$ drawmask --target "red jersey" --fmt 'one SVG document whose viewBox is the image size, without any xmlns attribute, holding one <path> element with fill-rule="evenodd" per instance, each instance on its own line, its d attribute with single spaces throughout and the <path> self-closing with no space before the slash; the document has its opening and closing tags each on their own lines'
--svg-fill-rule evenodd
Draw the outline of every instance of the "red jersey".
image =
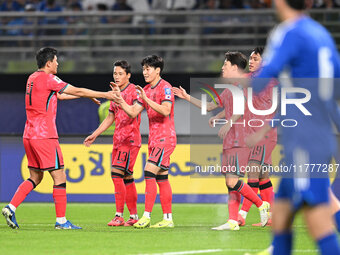
<svg viewBox="0 0 340 255">
<path fill-rule="evenodd" d="M 149 146 L 153 146 L 161 143 L 166 144 L 172 146 L 176 146 L 177 140 L 175 129 L 174 120 L 174 96 L 171 85 L 166 81 L 160 78 L 160 81 L 153 87 L 149 84 L 144 87 L 144 89 L 146 96 L 156 103 L 160 104 L 163 102 L 171 102 L 171 111 L 169 116 L 164 116 L 155 111 L 147 104 L 143 100 L 139 98 L 138 103 L 142 105 L 146 109 L 149 120 Z"/>
<path fill-rule="evenodd" d="M 141 147 L 141 136 L 139 128 L 140 128 L 141 117 L 140 114 L 135 117 L 137 118 L 130 118 L 125 112 L 119 105 L 112 101 L 111 100 L 109 111 L 114 113 L 115 125 L 115 129 L 113 137 L 113 148 L 116 149 L 120 147 L 125 145 Z M 134 84 L 130 83 L 121 91 L 121 95 L 128 105 L 133 105 L 137 98 L 137 93 Z"/>
<path fill-rule="evenodd" d="M 29 76 L 26 87 L 26 95 L 25 99 L 27 120 L 25 126 L 23 137 L 27 139 L 41 139 L 58 138 L 57 128 L 55 123 L 57 108 L 57 93 L 62 93 L 68 85 L 56 76 L 52 74 L 48 74 L 42 71 L 37 71 Z"/>
<path fill-rule="evenodd" d="M 248 121 L 250 116 L 250 112 L 248 108 L 247 104 L 245 104 L 244 115 L 239 118 L 235 123 L 232 123 L 232 126 L 223 141 L 223 149 L 229 149 L 237 147 L 248 147 L 245 143 L 245 138 L 250 134 L 250 130 L 248 125 Z M 233 114 L 233 98 L 232 94 L 229 89 L 225 89 L 220 96 L 222 103 L 220 106 L 224 108 L 225 112 L 225 119 L 230 120 Z M 247 90 L 243 89 L 244 96 L 247 97 Z"/>
<path fill-rule="evenodd" d="M 273 80 L 272 80 L 264 90 L 258 94 L 253 95 L 253 105 L 255 109 L 260 110 L 266 110 L 271 108 L 272 104 L 273 88 L 278 85 L 277 81 Z M 275 115 L 275 112 L 269 115 L 256 115 L 252 113 L 251 114 L 251 119 L 258 119 L 264 121 L 273 119 Z M 273 128 L 265 135 L 272 141 L 277 141 L 277 128 Z M 255 132 L 261 128 L 262 127 L 250 127 L 252 132 Z M 250 77 L 254 77 L 257 73 L 249 73 L 248 76 Z M 254 126 L 259 124 L 254 122 Z"/>
</svg>

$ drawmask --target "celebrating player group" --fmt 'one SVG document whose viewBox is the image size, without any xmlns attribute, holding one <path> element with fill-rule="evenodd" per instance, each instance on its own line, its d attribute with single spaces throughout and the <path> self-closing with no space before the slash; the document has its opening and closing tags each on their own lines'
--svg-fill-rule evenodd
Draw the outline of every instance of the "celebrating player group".
<svg viewBox="0 0 340 255">
<path fill-rule="evenodd" d="M 95 98 L 104 98 L 111 101 L 108 115 L 95 131 L 84 140 L 84 146 L 91 146 L 99 136 L 115 122 L 113 141 L 111 177 L 114 184 L 116 212 L 107 225 L 111 227 L 127 226 L 140 229 L 149 228 L 175 228 L 172 212 L 172 191 L 168 176 L 171 156 L 176 147 L 177 141 L 174 119 L 175 95 L 202 109 L 202 102 L 189 94 L 180 86 L 175 88 L 161 77 L 165 62 L 160 56 L 150 55 L 141 60 L 141 65 L 146 86 L 142 87 L 131 83 L 131 65 L 125 60 L 117 60 L 113 65 L 113 79 L 107 92 L 101 92 L 75 87 L 63 81 L 56 76 L 58 66 L 56 49 L 43 47 L 36 55 L 38 70 L 28 77 L 25 97 L 27 118 L 23 139 L 24 146 L 28 160 L 29 178 L 20 185 L 9 204 L 1 210 L 10 228 L 19 228 L 15 215 L 16 210 L 26 197 L 42 180 L 44 171 L 48 171 L 53 180 L 53 196 L 56 213 L 55 229 L 82 229 L 66 219 L 66 179 L 62 154 L 59 144 L 56 123 L 57 101 L 85 97 L 90 98 L 96 103 L 100 102 Z M 288 83 L 279 81 L 279 75 L 289 67 L 290 86 L 301 87 L 311 92 L 312 98 L 306 104 L 311 114 L 303 116 L 297 107 L 287 108 L 286 117 L 299 120 L 299 125 L 293 128 L 282 128 L 282 141 L 287 165 L 328 164 L 334 154 L 336 146 L 332 132 L 332 121 L 340 131 L 340 110 L 335 101 L 339 93 L 334 84 L 322 82 L 322 78 L 332 79 L 340 77 L 340 62 L 336 47 L 329 33 L 321 26 L 303 13 L 305 0 L 276 0 L 276 7 L 282 23 L 276 27 L 270 36 L 265 50 L 261 47 L 254 47 L 248 59 L 242 52 L 226 52 L 220 75 L 243 91 L 243 96 L 248 97 L 247 86 L 252 86 L 255 94 L 251 95 L 254 108 L 258 110 L 268 110 L 273 104 L 273 91 Z M 252 225 L 259 226 L 273 225 L 274 238 L 271 247 L 260 254 L 291 254 L 292 244 L 292 222 L 297 210 L 304 209 L 307 225 L 322 254 L 340 254 L 339 244 L 333 229 L 333 216 L 339 228 L 340 220 L 340 209 L 337 200 L 330 190 L 328 173 L 316 176 L 306 171 L 303 175 L 290 174 L 281 178 L 275 202 L 273 188 L 268 171 L 263 171 L 272 164 L 271 155 L 277 143 L 277 127 L 267 122 L 262 128 L 231 124 L 239 121 L 247 123 L 252 118 L 264 121 L 282 117 L 278 112 L 263 116 L 253 114 L 245 103 L 243 115 L 233 115 L 233 93 L 226 88 L 219 96 L 219 104 L 207 103 L 207 111 L 222 110 L 210 119 L 208 124 L 212 126 L 216 119 L 226 118 L 227 122 L 218 130 L 218 136 L 224 141 L 221 148 L 222 156 L 223 174 L 229 195 L 228 204 L 228 217 L 224 224 L 211 229 L 236 231 L 246 224 L 247 215 L 253 203 L 258 209 L 261 222 Z M 135 163 L 142 143 L 140 131 L 141 113 L 145 108 L 149 123 L 148 160 L 144 167 L 145 189 L 145 207 L 142 217 L 137 216 L 137 192 L 133 176 Z M 151 215 L 157 194 L 157 185 L 159 189 L 163 219 L 151 224 Z M 129 218 L 124 218 L 125 203 L 129 211 Z M 301 78 L 314 79 L 308 82 L 301 82 Z M 243 182 L 242 177 L 248 177 L 247 183 Z M 315 145 L 314 141 L 320 141 L 319 146 Z"/>
</svg>

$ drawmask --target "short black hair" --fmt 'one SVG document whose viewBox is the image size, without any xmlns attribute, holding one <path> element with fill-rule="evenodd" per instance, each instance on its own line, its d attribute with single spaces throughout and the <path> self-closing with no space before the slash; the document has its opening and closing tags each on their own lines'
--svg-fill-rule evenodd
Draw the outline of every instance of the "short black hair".
<svg viewBox="0 0 340 255">
<path fill-rule="evenodd" d="M 240 52 L 226 52 L 225 55 L 225 60 L 229 61 L 233 65 L 237 65 L 239 69 L 245 70 L 247 66 L 247 59 L 245 55 Z"/>
<path fill-rule="evenodd" d="M 305 4 L 305 0 L 286 0 L 287 4 L 292 8 L 296 10 L 304 10 L 306 8 Z"/>
<path fill-rule="evenodd" d="M 256 53 L 254 54 L 259 54 L 261 57 L 264 51 L 264 47 L 258 46 L 254 48 L 252 52 Z"/>
<path fill-rule="evenodd" d="M 41 48 L 41 49 L 37 51 L 36 55 L 36 59 L 38 68 L 42 68 L 45 67 L 46 63 L 49 61 L 53 61 L 54 58 L 57 54 L 58 53 L 56 49 L 48 47 L 44 47 L 46 48 Z"/>
<path fill-rule="evenodd" d="M 118 66 L 125 70 L 125 71 L 127 74 L 131 74 L 131 65 L 125 60 L 119 60 L 113 63 L 114 67 Z"/>
<path fill-rule="evenodd" d="M 164 67 L 164 62 L 163 58 L 156 55 L 149 55 L 142 60 L 141 65 L 144 66 L 144 65 L 147 66 L 156 68 L 160 68 L 161 73 Z"/>
</svg>

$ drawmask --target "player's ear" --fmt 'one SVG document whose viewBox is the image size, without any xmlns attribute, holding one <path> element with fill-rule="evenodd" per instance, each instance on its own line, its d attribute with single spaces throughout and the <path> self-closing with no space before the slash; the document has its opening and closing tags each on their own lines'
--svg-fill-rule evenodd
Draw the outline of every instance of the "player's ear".
<svg viewBox="0 0 340 255">
<path fill-rule="evenodd" d="M 158 67 L 155 69 L 158 75 L 160 75 L 161 70 L 160 67 Z"/>
<path fill-rule="evenodd" d="M 131 73 L 128 73 L 127 76 L 128 79 L 132 78 L 131 77 Z"/>
</svg>

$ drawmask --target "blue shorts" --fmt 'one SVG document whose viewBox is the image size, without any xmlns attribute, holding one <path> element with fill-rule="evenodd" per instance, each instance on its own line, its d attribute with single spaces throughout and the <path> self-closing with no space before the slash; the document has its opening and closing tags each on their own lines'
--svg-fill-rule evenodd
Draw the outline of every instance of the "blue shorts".
<svg viewBox="0 0 340 255">
<path fill-rule="evenodd" d="M 292 203 L 294 211 L 298 210 L 304 205 L 315 206 L 320 204 L 329 203 L 329 191 L 330 183 L 329 179 L 323 178 L 308 178 L 304 179 L 300 178 L 295 179 L 289 178 L 283 178 L 280 183 L 279 188 L 274 199 L 278 200 L 283 199 L 288 199 Z"/>
<path fill-rule="evenodd" d="M 323 164 L 327 165 L 331 162 L 332 154 L 327 150 L 320 150 L 320 148 L 309 148 L 308 150 L 299 148 L 296 147 L 285 154 L 285 163 L 289 166 L 290 164 L 295 166 L 295 171 L 292 170 L 290 174 L 286 175 L 283 175 L 276 195 L 276 199 L 286 199 L 290 200 L 293 206 L 294 210 L 298 210 L 301 206 L 305 205 L 314 206 L 325 203 L 329 203 L 329 190 L 330 184 L 328 172 L 321 169 L 317 173 L 315 168 L 311 172 L 311 165 Z M 302 168 L 299 166 L 309 166 L 309 168 Z"/>
</svg>

